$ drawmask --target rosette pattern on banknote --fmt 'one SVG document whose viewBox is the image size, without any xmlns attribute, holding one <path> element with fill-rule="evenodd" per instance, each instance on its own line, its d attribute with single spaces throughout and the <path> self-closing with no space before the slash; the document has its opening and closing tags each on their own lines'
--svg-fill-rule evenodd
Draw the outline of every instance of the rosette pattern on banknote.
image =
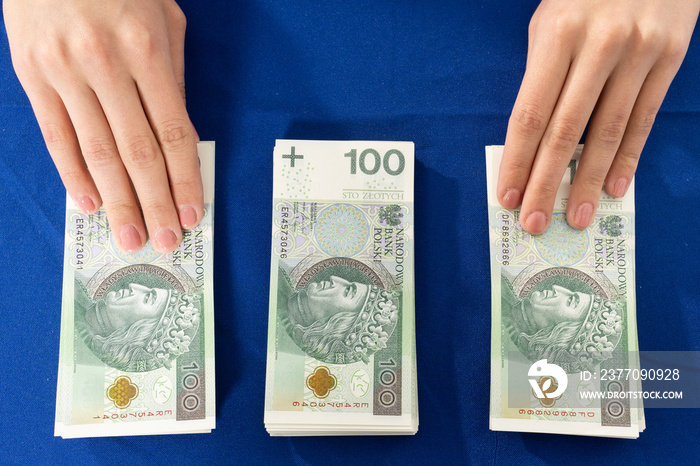
<svg viewBox="0 0 700 466">
<path fill-rule="evenodd" d="M 543 234 L 535 238 L 537 250 L 544 259 L 551 264 L 566 266 L 571 266 L 584 258 L 589 245 L 587 230 L 577 230 L 568 225 L 565 213 L 553 214 L 548 230 Z"/>
<path fill-rule="evenodd" d="M 368 239 L 368 223 L 360 210 L 350 205 L 340 204 L 330 206 L 319 213 L 316 231 L 316 239 L 323 250 L 333 256 L 352 256 L 361 250 Z"/>
</svg>

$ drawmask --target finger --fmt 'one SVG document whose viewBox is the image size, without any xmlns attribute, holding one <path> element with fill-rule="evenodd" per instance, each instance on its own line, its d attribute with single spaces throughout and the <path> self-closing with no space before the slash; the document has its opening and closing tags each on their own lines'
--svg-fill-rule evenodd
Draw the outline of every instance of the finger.
<svg viewBox="0 0 700 466">
<path fill-rule="evenodd" d="M 193 127 L 187 114 L 184 102 L 181 98 L 171 62 L 165 57 L 159 60 L 152 60 L 148 68 L 141 68 L 142 73 L 135 73 L 143 107 L 162 151 L 170 185 L 171 195 L 179 216 L 180 225 L 184 228 L 193 228 L 200 222 L 203 212 L 203 191 L 196 146 L 197 140 Z"/>
<path fill-rule="evenodd" d="M 182 97 L 183 102 L 186 102 L 185 81 L 184 39 L 185 41 L 186 20 L 185 15 L 174 1 L 167 10 L 169 18 L 167 23 L 168 31 L 168 38 L 170 53 L 170 58 L 176 81 Z"/>
<path fill-rule="evenodd" d="M 147 228 L 155 249 L 165 253 L 174 250 L 181 241 L 182 233 L 170 190 L 167 173 L 163 156 L 144 111 L 136 85 L 133 80 L 124 75 L 115 77 L 111 76 L 103 81 L 96 83 L 95 89 L 114 137 L 120 156 L 135 189 Z"/>
<path fill-rule="evenodd" d="M 539 146 L 523 200 L 520 221 L 524 230 L 532 234 L 541 234 L 546 230 L 549 224 L 557 191 L 563 175 L 580 140 L 586 125 L 606 81 L 612 70 L 614 61 L 612 57 L 601 63 L 601 58 L 598 54 L 590 52 L 577 56 L 572 65 L 555 109 Z"/>
<path fill-rule="evenodd" d="M 49 152 L 67 191 L 78 207 L 86 214 L 94 213 L 101 204 L 101 197 L 85 163 L 73 125 L 63 102 L 54 89 L 46 85 L 41 86 L 29 84 L 25 86 Z"/>
<path fill-rule="evenodd" d="M 594 217 L 604 182 L 627 127 L 630 116 L 641 87 L 653 61 L 648 54 L 632 56 L 619 66 L 607 82 L 599 99 L 589 126 L 583 151 L 573 184 L 567 205 L 567 221 L 573 227 L 579 229 L 587 228 Z"/>
<path fill-rule="evenodd" d="M 120 248 L 128 252 L 135 252 L 142 248 L 146 238 L 146 233 L 138 206 L 128 175 L 119 155 L 111 130 L 98 99 L 92 90 L 86 87 L 77 88 L 72 84 L 61 92 L 80 144 L 82 154 L 93 179 L 101 194 L 109 222 L 115 241 Z"/>
<path fill-rule="evenodd" d="M 674 62 L 666 62 L 654 67 L 647 76 L 643 84 L 630 116 L 626 130 L 607 175 L 605 179 L 606 190 L 611 196 L 620 197 L 624 196 L 636 171 L 639 159 L 654 122 L 655 118 L 670 85 L 680 65 Z"/>
<path fill-rule="evenodd" d="M 540 141 L 548 124 L 569 70 L 572 59 L 569 37 L 565 33 L 558 34 L 546 29 L 541 30 L 535 14 L 530 26 L 530 40 L 525 74 L 509 120 L 503 156 L 499 171 L 497 194 L 500 203 L 507 208 L 515 208 L 521 203 Z"/>
<path fill-rule="evenodd" d="M 186 19 L 184 14 L 173 1 L 174 7 L 171 19 L 168 24 L 168 36 L 172 66 L 177 84 L 181 94 L 183 102 L 186 107 L 185 67 L 185 60 L 184 47 L 186 24 Z M 194 135 L 196 142 L 201 141 L 193 124 Z M 182 226 L 186 228 L 190 228 L 190 226 Z"/>
</svg>

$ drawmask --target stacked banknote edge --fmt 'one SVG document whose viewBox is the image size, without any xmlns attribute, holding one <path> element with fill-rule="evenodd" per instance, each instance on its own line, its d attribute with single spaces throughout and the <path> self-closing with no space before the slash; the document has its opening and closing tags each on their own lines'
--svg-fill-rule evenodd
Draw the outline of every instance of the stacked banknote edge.
<svg viewBox="0 0 700 466">
<path fill-rule="evenodd" d="M 204 215 L 199 226 L 183 233 L 183 240 L 178 249 L 169 254 L 158 254 L 149 243 L 137 254 L 124 253 L 117 247 L 103 209 L 89 216 L 82 212 L 67 198 L 63 292 L 55 425 L 55 435 L 65 438 L 210 432 L 215 426 L 215 382 L 213 286 L 214 142 L 199 142 L 198 148 L 204 191 Z"/>
<path fill-rule="evenodd" d="M 415 343 L 413 201 L 414 150 L 411 142 L 277 140 L 274 152 L 274 165 L 270 301 L 266 390 L 264 423 L 270 435 L 359 435 L 414 434 L 418 427 Z"/>
<path fill-rule="evenodd" d="M 592 225 L 584 230 L 574 230 L 566 222 L 566 205 L 582 150 L 579 146 L 560 184 L 550 225 L 544 234 L 532 237 L 519 226 L 519 209 L 509 210 L 500 206 L 496 198 L 496 184 L 503 151 L 503 146 L 488 146 L 486 153 L 492 295 L 492 328 L 490 428 L 496 430 L 636 438 L 645 426 L 640 382 L 629 377 L 608 377 L 609 373 L 630 374 L 640 367 L 637 333 L 635 291 L 635 252 L 634 181 L 624 197 L 615 200 L 603 192 Z"/>
</svg>

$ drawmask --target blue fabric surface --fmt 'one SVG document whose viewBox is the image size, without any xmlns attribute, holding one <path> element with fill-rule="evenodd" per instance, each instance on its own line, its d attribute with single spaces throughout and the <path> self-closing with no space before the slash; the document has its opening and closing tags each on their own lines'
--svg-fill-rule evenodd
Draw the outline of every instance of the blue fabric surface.
<svg viewBox="0 0 700 466">
<path fill-rule="evenodd" d="M 635 441 L 489 431 L 490 291 L 484 145 L 503 143 L 509 114 L 524 70 L 528 23 L 537 1 L 479 1 L 357 0 L 349 2 L 266 0 L 180 0 L 189 22 L 186 49 L 187 105 L 201 139 L 217 141 L 215 262 L 217 427 L 213 434 L 101 439 L 63 440 L 53 436 L 60 321 L 65 191 L 45 147 L 31 108 L 14 74 L 4 27 L 0 34 L 0 253 L 4 301 L 0 331 L 0 431 L 1 463 L 81 462 L 170 464 L 183 461 L 252 464 L 322 464 L 330 461 L 379 464 L 586 463 L 694 463 L 698 456 L 699 412 L 691 409 L 647 409 L 647 430 Z M 416 295 L 420 428 L 415 437 L 327 438 L 270 438 L 263 427 L 263 408 L 266 358 L 273 145 L 276 138 L 321 139 L 412 140 L 416 149 Z M 697 30 L 685 61 L 667 95 L 644 152 L 636 178 L 637 264 L 636 275 L 640 347 L 644 350 L 700 351 L 700 282 L 697 270 L 700 192 L 700 38 Z"/>
</svg>

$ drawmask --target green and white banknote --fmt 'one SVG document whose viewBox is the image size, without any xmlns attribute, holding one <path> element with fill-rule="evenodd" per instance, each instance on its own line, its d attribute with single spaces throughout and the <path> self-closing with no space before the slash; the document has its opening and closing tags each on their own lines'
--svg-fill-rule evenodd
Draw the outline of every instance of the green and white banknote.
<svg viewBox="0 0 700 466">
<path fill-rule="evenodd" d="M 270 435 L 325 435 L 414 434 L 418 427 L 414 308 L 414 145 L 410 142 L 278 140 L 274 150 L 271 273 L 265 411 L 264 422 Z"/>
<path fill-rule="evenodd" d="M 83 213 L 67 198 L 63 294 L 56 410 L 55 435 L 66 438 L 199 432 L 210 432 L 215 426 L 215 391 L 213 283 L 214 142 L 199 142 L 198 149 L 204 188 L 204 215 L 199 227 L 184 232 L 182 244 L 171 254 L 161 254 L 154 251 L 149 242 L 140 252 L 132 254 L 123 253 L 116 247 L 104 210 L 88 216 Z"/>
<path fill-rule="evenodd" d="M 550 226 L 543 235 L 533 236 L 523 231 L 519 224 L 519 209 L 508 210 L 500 206 L 496 197 L 496 186 L 503 146 L 488 146 L 486 152 L 492 299 L 492 328 L 490 428 L 494 430 L 538 432 L 636 438 L 645 427 L 639 382 L 630 377 L 618 376 L 639 368 L 635 296 L 635 249 L 634 182 L 623 198 L 615 199 L 603 192 L 591 227 L 576 231 L 567 224 L 565 212 L 568 198 L 582 149 L 578 148 L 559 187 Z"/>
</svg>

